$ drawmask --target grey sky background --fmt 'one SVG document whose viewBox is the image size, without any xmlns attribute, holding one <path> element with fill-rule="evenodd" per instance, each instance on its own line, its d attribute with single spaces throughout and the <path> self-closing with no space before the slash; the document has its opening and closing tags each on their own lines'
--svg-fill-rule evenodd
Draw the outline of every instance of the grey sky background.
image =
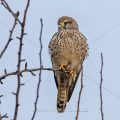
<svg viewBox="0 0 120 120">
<path fill-rule="evenodd" d="M 50 40 L 52 36 L 57 30 L 57 22 L 58 18 L 64 15 L 70 16 L 74 18 L 78 22 L 80 31 L 85 35 L 88 41 L 89 47 L 89 54 L 88 58 L 84 61 L 84 85 L 81 102 L 81 111 L 79 115 L 79 120 L 101 120 L 100 111 L 100 104 L 99 91 L 100 75 L 99 73 L 101 65 L 100 53 L 102 52 L 104 57 L 104 63 L 103 76 L 104 80 L 103 85 L 103 100 L 104 102 L 103 107 L 105 120 L 120 120 L 120 75 L 119 71 L 120 65 L 120 57 L 119 53 L 120 49 L 120 1 L 118 0 L 51 0 L 53 1 L 47 0 L 42 1 L 36 0 L 31 0 L 30 6 L 27 17 L 26 31 L 28 35 L 24 37 L 23 55 L 22 56 L 28 63 L 29 68 L 33 67 L 34 68 L 39 66 L 39 40 L 38 42 L 40 27 L 40 18 L 43 18 L 43 24 L 44 24 L 42 37 L 43 47 L 43 56 L 42 58 L 44 67 L 51 67 L 51 63 L 50 58 L 48 52 L 48 45 Z M 54 80 L 52 72 L 48 71 L 42 71 L 42 80 L 39 95 L 38 110 L 36 115 L 35 120 L 45 119 L 46 120 L 68 120 L 75 120 L 76 111 L 78 96 L 80 88 L 80 80 L 78 80 L 77 84 L 72 97 L 70 101 L 67 105 L 66 112 L 62 114 L 58 114 L 56 110 L 56 103 L 57 91 Z M 30 120 L 34 109 L 34 102 L 36 94 L 36 87 L 38 80 L 38 74 L 35 78 L 29 73 L 25 73 L 22 79 L 23 83 L 25 82 L 25 86 L 21 87 L 20 100 L 20 106 L 19 111 L 18 120 Z M 16 88 L 17 80 L 15 75 L 4 80 L 4 84 L 0 86 L 0 94 L 3 94 L 5 97 L 1 98 L 2 104 L 0 104 L 0 112 L 3 114 L 8 112 L 9 120 L 13 118 L 15 98 L 11 93 L 15 92 Z M 11 43 L 3 57 L 0 61 L 0 75 L 4 73 L 4 69 L 6 68 L 8 72 L 16 70 L 17 60 L 18 44 L 18 40 L 14 39 Z M 9 32 L 14 20 L 10 13 L 8 13 L 0 4 L 0 50 L 3 48 L 8 38 Z M 26 2 L 25 0 L 18 1 L 14 0 L 7 0 L 14 11 L 20 10 L 20 18 L 22 17 Z M 19 36 L 20 28 L 18 24 L 13 37 Z M 24 62 L 23 65 L 24 68 Z"/>
</svg>

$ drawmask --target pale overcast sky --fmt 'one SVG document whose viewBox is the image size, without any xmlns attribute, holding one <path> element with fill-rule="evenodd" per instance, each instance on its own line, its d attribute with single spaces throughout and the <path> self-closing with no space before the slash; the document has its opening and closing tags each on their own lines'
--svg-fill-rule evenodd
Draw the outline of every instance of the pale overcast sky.
<svg viewBox="0 0 120 120">
<path fill-rule="evenodd" d="M 50 40 L 52 36 L 57 30 L 57 22 L 58 18 L 64 15 L 70 16 L 74 18 L 78 22 L 80 31 L 85 35 L 88 41 L 89 47 L 89 54 L 88 58 L 84 61 L 84 85 L 81 102 L 81 111 L 79 115 L 79 120 L 101 120 L 100 111 L 99 85 L 100 81 L 100 75 L 99 73 L 101 65 L 100 53 L 102 52 L 104 57 L 103 82 L 103 108 L 105 120 L 120 120 L 120 69 L 120 53 L 119 55 L 120 47 L 120 0 L 50 0 L 31 0 L 30 7 L 28 12 L 26 29 L 27 35 L 24 39 L 23 53 L 22 57 L 28 62 L 28 67 L 39 67 L 39 44 L 38 37 L 39 39 L 40 21 L 39 23 L 40 18 L 43 18 L 43 24 L 44 24 L 42 37 L 43 45 L 43 59 L 42 57 L 44 67 L 51 67 L 50 57 L 48 53 L 48 45 Z M 56 103 L 57 91 L 56 86 L 54 80 L 53 73 L 49 71 L 42 71 L 42 80 L 39 95 L 38 110 L 36 115 L 35 120 L 73 120 L 75 119 L 77 103 L 80 86 L 80 80 L 78 80 L 77 84 L 72 97 L 70 101 L 67 105 L 66 111 L 62 114 L 58 114 L 56 108 Z M 34 109 L 34 102 L 36 94 L 36 87 L 38 80 L 38 75 L 34 78 L 30 73 L 26 73 L 22 79 L 23 83 L 25 82 L 25 86 L 21 87 L 20 100 L 20 105 L 18 117 L 18 120 L 30 120 Z M 9 119 L 13 118 L 15 98 L 11 93 L 15 92 L 16 88 L 17 80 L 15 76 L 13 77 L 9 77 L 5 80 L 3 85 L 0 85 L 0 95 L 2 94 L 5 96 L 1 98 L 2 104 L 0 104 L 0 111 L 2 114 L 6 113 L 9 115 Z M 4 73 L 4 69 L 6 68 L 8 72 L 16 70 L 17 60 L 18 44 L 18 40 L 14 39 L 11 43 L 3 57 L 0 61 L 0 75 Z M 0 50 L 3 48 L 8 38 L 9 32 L 14 20 L 12 16 L 6 10 L 1 4 L 0 7 Z M 26 4 L 25 0 L 7 0 L 14 11 L 20 10 L 20 18 L 22 17 L 24 8 Z M 15 38 L 19 35 L 20 31 L 20 27 L 18 25 L 13 36 Z"/>
</svg>

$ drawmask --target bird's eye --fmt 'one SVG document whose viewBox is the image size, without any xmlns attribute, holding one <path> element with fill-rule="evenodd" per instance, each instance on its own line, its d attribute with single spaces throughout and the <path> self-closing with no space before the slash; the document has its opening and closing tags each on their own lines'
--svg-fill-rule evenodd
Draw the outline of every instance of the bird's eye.
<svg viewBox="0 0 120 120">
<path fill-rule="evenodd" d="M 66 26 L 68 22 L 64 22 L 65 27 Z"/>
<path fill-rule="evenodd" d="M 64 22 L 64 25 L 66 25 L 72 22 L 70 21 L 66 21 L 68 22 Z"/>
</svg>

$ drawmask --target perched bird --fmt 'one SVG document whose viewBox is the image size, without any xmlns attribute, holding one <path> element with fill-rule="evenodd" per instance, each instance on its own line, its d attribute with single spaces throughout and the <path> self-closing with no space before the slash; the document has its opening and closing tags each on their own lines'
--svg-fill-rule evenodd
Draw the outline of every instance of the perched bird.
<svg viewBox="0 0 120 120">
<path fill-rule="evenodd" d="M 79 30 L 77 22 L 71 17 L 65 16 L 64 16 L 58 19 L 58 32 L 55 33 L 52 38 L 49 44 L 49 51 L 51 58 L 53 70 L 54 69 L 57 71 L 54 71 L 54 76 L 56 84 L 58 90 L 57 101 L 57 110 L 59 113 L 64 112 L 64 111 L 66 107 L 66 103 L 69 102 L 69 101 L 71 97 L 76 83 L 80 73 L 83 62 L 88 53 L 88 45 L 85 37 Z"/>
</svg>

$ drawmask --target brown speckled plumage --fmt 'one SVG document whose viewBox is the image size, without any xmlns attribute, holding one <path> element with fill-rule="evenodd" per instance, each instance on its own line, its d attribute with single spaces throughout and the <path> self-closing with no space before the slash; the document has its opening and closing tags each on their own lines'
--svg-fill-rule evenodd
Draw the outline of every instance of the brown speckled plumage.
<svg viewBox="0 0 120 120">
<path fill-rule="evenodd" d="M 66 66 L 65 70 L 73 70 L 73 74 L 72 76 L 68 75 L 67 76 L 65 72 L 58 71 L 54 72 L 54 74 L 56 85 L 58 89 L 57 106 L 58 113 L 59 112 L 64 112 L 66 105 L 67 101 L 69 101 L 73 92 L 74 88 L 78 78 L 81 68 L 83 62 L 88 53 L 88 47 L 86 39 L 83 34 L 80 33 L 77 22 L 72 18 L 67 16 L 62 16 L 64 17 L 59 18 L 58 23 L 58 32 L 54 34 L 49 44 L 49 51 L 51 58 L 53 69 L 59 69 L 61 64 L 67 65 Z"/>
</svg>

